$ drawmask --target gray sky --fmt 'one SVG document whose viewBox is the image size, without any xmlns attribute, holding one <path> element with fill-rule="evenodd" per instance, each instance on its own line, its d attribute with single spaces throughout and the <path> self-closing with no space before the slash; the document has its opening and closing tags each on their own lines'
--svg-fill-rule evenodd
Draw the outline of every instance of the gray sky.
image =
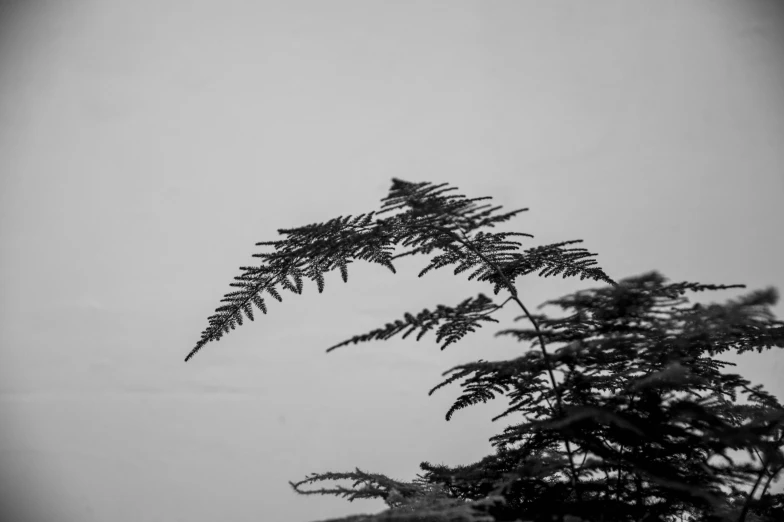
<svg viewBox="0 0 784 522">
<path fill-rule="evenodd" d="M 393 178 L 451 184 L 468 197 L 491 196 L 508 210 L 530 207 L 504 229 L 534 234 L 524 248 L 579 238 L 615 280 L 656 269 L 671 280 L 784 288 L 780 227 L 784 220 L 784 83 L 782 13 L 774 1 L 418 2 L 86 1 L 5 7 L 0 33 L 0 275 L 2 360 L 0 454 L 2 491 L 11 490 L 18 508 L 36 519 L 80 522 L 313 520 L 383 510 L 384 502 L 297 495 L 288 484 L 315 472 L 365 470 L 411 481 L 422 463 L 472 464 L 492 451 L 488 438 L 509 424 L 489 420 L 507 407 L 505 399 L 459 411 L 449 423 L 443 417 L 462 389 L 456 384 L 426 396 L 444 371 L 464 362 L 518 357 L 524 346 L 492 334 L 515 324 L 511 307 L 493 324 L 441 353 L 434 337 L 359 344 L 325 354 L 325 348 L 402 316 L 493 290 L 444 269 L 416 279 L 427 258 L 401 259 L 397 276 L 377 265 L 352 263 L 347 284 L 331 273 L 321 296 L 310 282 L 301 297 L 285 293 L 283 302 L 183 363 L 233 279 L 259 250 L 253 243 L 277 239 L 276 230 L 377 209 Z M 783 397 L 781 351 L 743 356 L 739 371 Z M 528 306 L 600 283 L 530 276 L 517 281 Z M 724 301 L 745 291 L 692 294 L 697 302 Z"/>
</svg>

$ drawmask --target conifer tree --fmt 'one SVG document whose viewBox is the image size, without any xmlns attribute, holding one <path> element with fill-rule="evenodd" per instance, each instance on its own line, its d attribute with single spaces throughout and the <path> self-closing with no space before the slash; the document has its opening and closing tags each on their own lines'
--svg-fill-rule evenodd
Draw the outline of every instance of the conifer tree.
<svg viewBox="0 0 784 522">
<path fill-rule="evenodd" d="M 395 273 L 394 258 L 437 252 L 419 275 L 453 264 L 455 275 L 472 270 L 468 279 L 493 284 L 493 295 L 509 295 L 500 305 L 482 293 L 452 306 L 440 305 L 403 318 L 330 347 L 327 352 L 344 346 L 417 333 L 417 341 L 433 328 L 442 350 L 494 319 L 492 315 L 511 302 L 532 327 L 498 331 L 528 345 L 519 358 L 493 362 L 481 360 L 452 368 L 430 393 L 461 379 L 463 392 L 446 414 L 447 421 L 460 409 L 507 394 L 511 406 L 492 421 L 511 415 L 521 421 L 491 438 L 496 451 L 475 464 L 453 467 L 420 463 L 424 473 L 409 483 L 362 471 L 315 474 L 291 486 L 300 494 L 336 494 L 349 498 L 383 498 L 390 508 L 379 514 L 347 517 L 328 522 L 369 521 L 427 522 L 562 521 L 624 522 L 628 521 L 769 522 L 784 520 L 784 495 L 773 495 L 769 489 L 784 467 L 784 407 L 762 387 L 723 369 L 733 365 L 716 357 L 729 350 L 741 353 L 784 346 L 784 323 L 775 319 L 769 309 L 779 299 L 775 288 L 756 291 L 723 305 L 687 305 L 686 292 L 741 288 L 745 285 L 671 284 L 656 271 L 615 282 L 602 271 L 584 248 L 568 248 L 580 239 L 520 250 L 521 244 L 508 238 L 531 234 L 486 231 L 528 209 L 499 214 L 500 207 L 476 202 L 488 199 L 449 194 L 453 187 L 395 180 L 381 210 L 280 231 L 285 240 L 256 243 L 274 247 L 274 252 L 254 254 L 262 263 L 244 268 L 214 315 L 185 361 L 253 315 L 253 305 L 266 314 L 266 294 L 282 302 L 282 289 L 302 294 L 304 277 L 316 282 L 320 294 L 324 288 L 324 273 L 338 268 L 345 283 L 349 264 L 358 259 L 383 265 Z M 568 315 L 558 318 L 529 312 L 515 287 L 517 277 L 536 272 L 541 276 L 579 276 L 608 284 L 604 287 L 580 292 L 542 304 L 560 307 Z M 340 479 L 354 479 L 353 488 L 299 490 L 303 484 Z M 752 462 L 739 462 L 731 452 L 746 452 Z M 399 245 L 410 249 L 393 255 Z"/>
</svg>

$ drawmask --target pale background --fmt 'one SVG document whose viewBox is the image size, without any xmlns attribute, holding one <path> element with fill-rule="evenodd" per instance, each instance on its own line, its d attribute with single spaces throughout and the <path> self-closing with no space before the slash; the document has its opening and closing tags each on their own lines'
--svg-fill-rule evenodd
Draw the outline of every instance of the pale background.
<svg viewBox="0 0 784 522">
<path fill-rule="evenodd" d="M 94 522 L 308 521 L 385 509 L 382 500 L 348 502 L 341 497 L 299 496 L 287 484 L 314 472 L 364 470 L 411 481 L 421 463 L 469 464 L 492 452 L 488 439 L 509 424 L 489 421 L 507 406 L 505 399 L 459 411 L 449 423 L 443 416 L 462 390 L 455 384 L 427 397 L 444 370 L 466 361 L 516 358 L 524 347 L 493 335 L 520 313 L 509 306 L 494 324 L 440 353 L 434 337 L 367 343 L 324 354 L 330 345 L 438 303 L 451 305 L 492 288 L 443 269 L 416 279 L 427 258 L 401 259 L 399 275 L 359 261 L 351 266 L 347 285 L 333 272 L 322 295 L 307 281 L 303 296 L 291 295 L 183 363 L 233 279 L 261 248 L 254 242 L 277 239 L 276 230 L 377 209 L 393 178 L 449 183 L 469 197 L 492 196 L 508 210 L 530 207 L 505 229 L 535 234 L 525 247 L 579 238 L 615 280 L 656 269 L 672 280 L 783 288 L 781 226 L 784 222 L 784 23 L 775 1 L 374 2 L 94 1 L 4 3 L 0 14 L 0 244 L 1 276 L 0 490 L 20 521 Z M 522 297 L 531 307 L 598 282 L 528 276 L 518 281 Z M 742 358 L 741 372 L 784 397 L 782 353 L 773 351 Z M 700 301 L 725 301 L 745 290 L 692 294 Z"/>
</svg>

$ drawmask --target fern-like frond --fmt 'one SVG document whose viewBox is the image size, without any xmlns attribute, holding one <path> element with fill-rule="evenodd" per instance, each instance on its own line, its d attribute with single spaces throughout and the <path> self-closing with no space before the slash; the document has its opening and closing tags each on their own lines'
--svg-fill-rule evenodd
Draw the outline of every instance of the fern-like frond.
<svg viewBox="0 0 784 522">
<path fill-rule="evenodd" d="M 276 285 L 301 295 L 304 277 L 315 281 L 320 294 L 324 288 L 324 273 L 339 268 L 343 281 L 348 281 L 348 265 L 355 259 L 381 264 L 395 273 L 395 269 L 391 261 L 391 254 L 396 240 L 389 225 L 384 222 L 371 223 L 373 212 L 352 218 L 342 216 L 324 223 L 289 229 L 280 229 L 278 233 L 289 236 L 284 240 L 256 243 L 275 247 L 275 252 L 252 255 L 263 260 L 265 264 L 255 267 L 240 267 L 245 272 L 230 286 L 238 286 L 240 290 L 226 295 L 223 300 L 229 304 L 216 309 L 216 313 L 208 319 L 209 327 L 202 332 L 202 338 L 184 360 L 188 361 L 207 342 L 218 340 L 238 323 L 242 325 L 242 314 L 253 320 L 250 303 L 254 304 L 266 314 L 267 310 L 262 294 L 267 293 L 277 300 L 283 301 Z"/>
<path fill-rule="evenodd" d="M 474 374 L 460 384 L 466 390 L 455 402 L 445 415 L 448 422 L 455 412 L 466 407 L 494 399 L 496 394 L 503 394 L 509 391 L 510 386 L 515 389 L 514 397 L 522 395 L 530 396 L 536 392 L 543 392 L 546 388 L 544 380 L 536 377 L 545 369 L 546 365 L 539 352 L 528 352 L 522 357 L 509 361 L 488 362 L 483 360 L 457 366 L 443 373 L 444 377 L 451 372 L 453 375 L 429 391 L 429 396 L 442 387 L 464 377 Z"/>
<path fill-rule="evenodd" d="M 444 322 L 436 332 L 436 342 L 446 341 L 441 347 L 441 351 L 449 345 L 458 341 L 468 333 L 475 331 L 475 327 L 481 327 L 480 321 L 499 322 L 487 315 L 503 307 L 493 303 L 491 299 L 480 293 L 477 298 L 469 298 L 463 301 L 455 307 L 449 307 L 439 304 L 433 313 L 426 309 L 414 316 L 406 312 L 403 321 L 397 320 L 393 323 L 387 323 L 384 328 L 375 329 L 368 333 L 355 336 L 327 349 L 327 352 L 346 345 L 375 340 L 387 340 L 407 328 L 409 329 L 404 333 L 403 340 L 419 328 L 418 341 L 430 330 Z"/>
<path fill-rule="evenodd" d="M 487 208 L 491 205 L 477 206 L 474 202 L 493 198 L 487 197 L 468 199 L 461 195 L 440 196 L 446 192 L 455 190 L 455 187 L 445 188 L 448 184 L 433 185 L 427 182 L 413 184 L 393 177 L 393 184 L 388 196 L 382 200 L 383 204 L 380 214 L 397 210 L 405 209 L 403 215 L 411 223 L 437 225 L 452 229 L 461 229 L 467 233 L 485 226 L 494 227 L 496 223 L 505 222 L 521 212 L 527 211 L 527 208 L 516 210 L 505 214 L 492 216 L 492 213 L 502 208 L 501 206 Z"/>
<path fill-rule="evenodd" d="M 583 248 L 563 248 L 564 246 L 582 242 L 582 240 L 573 240 L 527 249 L 523 254 L 509 254 L 509 261 L 498 265 L 503 276 L 496 271 L 483 270 L 478 278 L 479 281 L 489 281 L 495 284 L 494 293 L 497 294 L 500 289 L 505 286 L 503 277 L 510 281 L 514 281 L 517 277 L 538 271 L 540 276 L 546 277 L 562 274 L 564 278 L 579 275 L 581 280 L 587 278 L 608 283 L 614 286 L 618 284 L 607 276 L 601 268 L 593 267 L 596 261 L 588 258 L 596 255 Z"/>
<path fill-rule="evenodd" d="M 343 518 L 326 520 L 322 522 L 494 522 L 494 518 L 482 512 L 484 507 L 495 502 L 504 502 L 501 497 L 491 497 L 472 502 L 468 502 L 449 496 L 443 489 L 415 482 L 409 483 L 394 480 L 384 475 L 364 472 L 357 468 L 355 472 L 315 474 L 297 483 L 288 482 L 297 493 L 305 495 L 316 494 L 330 494 L 344 496 L 351 502 L 356 499 L 382 498 L 390 508 L 380 513 L 372 515 L 355 515 Z M 324 488 L 310 491 L 298 489 L 301 485 L 326 480 L 343 480 L 350 479 L 356 480 L 351 488 L 338 487 L 331 489 Z M 355 489 L 361 484 L 361 488 Z"/>
<path fill-rule="evenodd" d="M 533 236 L 523 233 L 488 233 L 478 230 L 507 220 L 526 209 L 496 215 L 501 207 L 475 204 L 490 197 L 467 199 L 464 195 L 446 194 L 456 189 L 445 184 L 411 183 L 395 178 L 380 212 L 375 211 L 357 216 L 343 216 L 324 222 L 296 228 L 277 230 L 285 239 L 256 243 L 274 248 L 274 252 L 253 254 L 263 262 L 260 266 L 240 267 L 244 272 L 231 284 L 239 289 L 227 294 L 222 301 L 228 303 L 215 310 L 198 342 L 185 359 L 187 361 L 208 342 L 219 340 L 227 332 L 242 324 L 245 317 L 254 321 L 252 304 L 266 314 L 267 307 L 262 295 L 267 294 L 282 302 L 278 287 L 301 295 L 303 278 L 315 281 L 320 294 L 325 288 L 324 273 L 338 269 L 344 282 L 348 280 L 348 265 L 357 259 L 383 265 L 396 273 L 392 260 L 403 255 L 441 251 L 420 274 L 451 264 L 457 265 L 455 274 L 472 270 L 470 278 L 495 282 L 495 294 L 504 285 L 514 296 L 517 292 L 511 282 L 517 275 L 541 268 L 547 275 L 561 273 L 611 281 L 599 268 L 587 268 L 592 262 L 581 260 L 588 255 L 580 249 L 562 249 L 563 243 L 532 250 L 525 254 L 515 253 L 520 243 L 507 240 L 509 236 Z M 438 330 L 439 338 L 447 338 L 445 346 L 459 339 L 479 321 L 492 319 L 479 316 L 467 322 L 456 317 Z M 397 256 L 392 255 L 397 244 L 414 249 Z M 374 220 L 374 216 L 394 211 L 402 211 L 389 217 Z M 394 328 L 389 324 L 383 335 L 393 335 Z"/>
</svg>

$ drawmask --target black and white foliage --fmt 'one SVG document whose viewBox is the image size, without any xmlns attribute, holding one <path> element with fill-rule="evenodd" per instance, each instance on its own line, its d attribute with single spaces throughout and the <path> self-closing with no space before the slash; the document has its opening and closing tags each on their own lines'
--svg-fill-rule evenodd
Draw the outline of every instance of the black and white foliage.
<svg viewBox="0 0 784 522">
<path fill-rule="evenodd" d="M 732 364 L 717 358 L 726 351 L 741 353 L 784 346 L 784 323 L 774 318 L 769 308 L 779 300 L 775 288 L 752 292 L 727 304 L 689 305 L 685 293 L 746 287 L 742 285 L 670 283 L 656 271 L 615 282 L 596 266 L 592 254 L 568 241 L 523 250 L 513 236 L 534 237 L 523 233 L 494 233 L 486 231 L 528 209 L 499 214 L 500 207 L 476 203 L 488 199 L 449 194 L 455 187 L 395 180 L 380 210 L 292 229 L 280 229 L 283 240 L 256 243 L 273 247 L 275 252 L 255 254 L 261 264 L 245 268 L 223 300 L 186 360 L 254 315 L 254 306 L 266 314 L 267 294 L 282 302 L 283 289 L 301 295 L 305 278 L 316 282 L 319 292 L 324 290 L 324 274 L 338 268 L 345 283 L 348 279 L 348 265 L 357 260 L 381 264 L 395 273 L 394 260 L 404 256 L 434 254 L 418 276 L 453 264 L 455 273 L 493 285 L 493 295 L 509 294 L 500 305 L 482 293 L 452 306 L 441 305 L 412 314 L 326 349 L 418 333 L 417 341 L 432 329 L 442 350 L 488 322 L 499 322 L 491 316 L 510 302 L 519 307 L 531 328 L 504 329 L 495 335 L 513 336 L 525 346 L 517 359 L 492 362 L 481 360 L 451 368 L 429 394 L 460 379 L 463 392 L 446 414 L 447 421 L 460 409 L 506 395 L 510 407 L 493 420 L 513 415 L 519 421 L 491 439 L 497 451 L 474 464 L 452 468 L 421 463 L 424 473 L 409 483 L 362 471 L 315 474 L 291 486 L 301 494 L 336 494 L 349 498 L 384 498 L 390 509 L 378 514 L 348 517 L 329 522 L 368 521 L 588 521 L 619 522 L 692 520 L 696 521 L 771 522 L 784 520 L 784 495 L 769 492 L 784 466 L 784 408 L 774 396 L 739 375 L 723 371 Z M 543 304 L 558 307 L 568 315 L 559 319 L 529 312 L 515 287 L 516 278 L 536 272 L 541 276 L 577 276 L 607 284 L 601 288 L 578 292 Z M 354 479 L 353 487 L 302 491 L 299 486 L 318 481 Z M 729 453 L 745 452 L 751 461 L 741 463 Z"/>
</svg>

